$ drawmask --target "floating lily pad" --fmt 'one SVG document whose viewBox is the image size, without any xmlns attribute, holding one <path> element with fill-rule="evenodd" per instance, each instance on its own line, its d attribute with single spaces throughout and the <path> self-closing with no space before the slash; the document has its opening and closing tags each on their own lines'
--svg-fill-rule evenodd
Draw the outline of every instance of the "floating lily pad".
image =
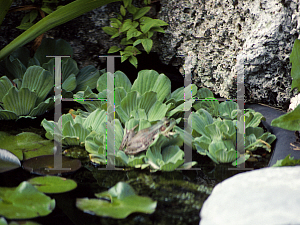
<svg viewBox="0 0 300 225">
<path fill-rule="evenodd" d="M 98 199 L 91 199 L 85 198 L 76 200 L 76 206 L 83 211 L 90 214 L 99 216 L 110 217 L 120 219 L 126 218 L 130 214 L 134 212 L 138 212 L 150 214 L 154 212 L 157 204 L 157 202 L 148 197 L 143 197 L 136 195 L 133 188 L 128 184 L 124 182 L 118 182 L 115 186 L 111 188 L 107 191 L 101 193 L 95 194 Z"/>
<path fill-rule="evenodd" d="M 61 193 L 70 191 L 76 188 L 77 187 L 77 183 L 75 181 L 61 177 L 53 176 L 45 176 L 43 177 L 36 177 L 29 180 L 27 181 L 30 183 L 40 191 L 46 193 Z"/>
<path fill-rule="evenodd" d="M 42 155 L 48 155 L 53 154 L 53 149 L 54 145 L 53 141 L 43 139 L 41 136 L 34 133 L 28 132 L 24 132 L 19 134 L 15 136 L 13 135 L 9 135 L 8 133 L 0 131 L 0 148 L 2 148 L 7 150 L 11 152 L 18 157 L 19 160 L 28 159 Z"/>
<path fill-rule="evenodd" d="M 47 155 L 45 156 L 41 156 L 29 159 L 30 160 L 25 160 L 23 163 L 23 168 L 31 173 L 41 175 L 54 175 L 73 172 L 77 171 L 81 166 L 81 161 L 76 159 L 70 159 L 72 158 L 62 156 L 62 163 L 61 167 L 64 169 L 51 170 L 54 168 L 54 155 Z"/>
<path fill-rule="evenodd" d="M 17 156 L 16 156 L 10 152 L 4 149 L 0 149 L 0 173 L 1 173 L 15 169 L 21 166 L 20 160 L 19 160 Z"/>
<path fill-rule="evenodd" d="M 8 224 L 4 217 L 1 217 L 0 220 L 0 225 L 42 225 L 38 223 L 37 222 L 29 221 L 12 221 Z"/>
<path fill-rule="evenodd" d="M 0 187 L 0 215 L 1 215 L 9 219 L 24 219 L 33 218 L 50 214 L 55 207 L 55 200 L 51 198 L 40 192 L 28 182 L 24 181 L 18 187 L 10 188 Z"/>
</svg>

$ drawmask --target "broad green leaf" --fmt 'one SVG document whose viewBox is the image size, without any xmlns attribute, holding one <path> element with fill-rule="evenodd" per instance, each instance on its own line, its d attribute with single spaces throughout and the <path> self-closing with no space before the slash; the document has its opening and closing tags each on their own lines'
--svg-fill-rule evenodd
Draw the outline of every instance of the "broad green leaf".
<svg viewBox="0 0 300 225">
<path fill-rule="evenodd" d="M 125 8 L 130 5 L 132 4 L 132 0 L 123 0 L 124 6 Z"/>
<path fill-rule="evenodd" d="M 122 24 L 122 22 L 116 18 L 110 18 L 109 20 L 117 24 L 118 24 L 119 28 Z"/>
<path fill-rule="evenodd" d="M 291 90 L 289 91 L 293 91 L 293 89 L 297 88 L 298 90 L 299 93 L 300 91 L 300 40 L 298 39 L 296 39 L 294 43 L 294 44 L 291 55 L 290 56 L 290 63 L 292 63 L 291 75 L 293 79 L 292 78 L 292 83 Z"/>
<path fill-rule="evenodd" d="M 142 7 L 144 8 L 140 8 L 137 12 L 133 14 L 133 20 L 135 20 L 139 19 L 147 13 L 151 8 L 152 7 Z"/>
<path fill-rule="evenodd" d="M 111 38 L 112 39 L 117 37 L 121 35 L 121 33 L 119 32 L 115 33 Z"/>
<path fill-rule="evenodd" d="M 116 46 L 112 46 L 108 51 L 108 53 L 114 53 L 119 51 L 120 50 L 122 49 Z"/>
<path fill-rule="evenodd" d="M 111 27 L 102 27 L 102 30 L 109 35 L 116 35 L 114 34 L 118 33 L 118 29 Z"/>
<path fill-rule="evenodd" d="M 22 88 L 19 90 L 16 89 L 18 88 L 12 87 L 8 92 L 3 98 L 3 105 L 5 110 L 8 110 L 14 113 L 18 116 L 23 115 L 28 115 L 34 107 L 37 100 L 37 95 L 33 92 L 32 92 L 27 88 Z"/>
<path fill-rule="evenodd" d="M 152 32 L 152 33 L 156 31 L 157 32 L 165 33 L 165 29 L 164 31 L 163 28 L 159 27 L 152 27 L 148 32 L 148 33 L 151 32 Z M 150 38 L 149 36 L 148 38 Z"/>
<path fill-rule="evenodd" d="M 132 27 L 127 31 L 127 40 L 131 39 L 133 37 L 137 37 L 141 34 L 143 34 L 141 32 L 136 29 Z"/>
<path fill-rule="evenodd" d="M 128 30 L 133 27 L 133 25 L 131 19 L 126 19 L 120 29 L 120 32 L 123 32 Z"/>
<path fill-rule="evenodd" d="M 135 68 L 137 68 L 137 64 L 138 62 L 136 57 L 134 56 L 130 56 L 129 61 L 134 67 L 135 65 Z"/>
<path fill-rule="evenodd" d="M 111 26 L 115 28 L 119 28 L 120 26 L 116 23 L 110 23 Z"/>
<path fill-rule="evenodd" d="M 26 23 L 30 21 L 30 22 L 33 22 L 31 21 L 30 20 L 30 13 L 26 13 L 23 18 L 21 22 L 21 25 Z"/>
<path fill-rule="evenodd" d="M 141 42 L 146 52 L 149 54 L 151 50 L 153 43 L 154 42 L 150 39 L 141 39 Z"/>
<path fill-rule="evenodd" d="M 145 33 L 149 31 L 152 27 L 159 26 L 165 26 L 169 24 L 161 20 L 157 19 L 152 19 L 150 22 L 150 20 L 144 23 L 145 24 L 140 26 L 142 32 Z"/>
<path fill-rule="evenodd" d="M 133 41 L 131 40 L 127 40 L 127 38 L 123 38 L 120 43 L 122 45 L 126 45 L 133 44 Z"/>
<path fill-rule="evenodd" d="M 126 55 L 122 55 L 121 62 L 123 62 L 127 60 L 131 55 L 127 54 Z"/>
<path fill-rule="evenodd" d="M 120 9 L 121 15 L 124 16 L 126 15 L 126 10 L 122 4 L 120 7 Z"/>
<path fill-rule="evenodd" d="M 38 15 L 38 11 L 36 10 L 32 10 L 30 13 L 30 21 L 31 23 L 36 19 Z"/>
<path fill-rule="evenodd" d="M 50 72 L 45 70 L 42 68 L 38 66 L 30 66 L 26 71 L 23 78 L 21 89 L 26 88 L 33 92 L 37 95 L 37 99 L 35 103 L 37 105 L 42 102 L 43 102 L 46 97 L 49 93 L 50 91 L 53 87 L 53 76 L 51 76 Z"/>
<path fill-rule="evenodd" d="M 90 87 L 92 89 L 96 88 L 97 80 L 99 79 L 100 75 L 100 71 L 93 66 L 91 65 L 90 65 L 81 69 L 77 75 L 76 79 L 77 85 L 77 86 L 74 91 L 75 92 L 79 91 L 83 91 L 88 87 Z"/>
<path fill-rule="evenodd" d="M 136 40 L 133 44 L 133 46 L 135 46 L 141 43 L 141 39 Z"/>
<path fill-rule="evenodd" d="M 77 187 L 77 183 L 75 181 L 61 177 L 53 176 L 39 176 L 41 177 L 36 177 L 29 180 L 27 182 L 34 186 L 38 191 L 45 193 L 62 193 L 70 191 L 76 188 Z"/>
<path fill-rule="evenodd" d="M 33 23 L 27 22 L 28 23 L 24 23 L 17 27 L 16 28 L 23 30 L 27 30 L 28 29 L 34 25 Z"/>
<path fill-rule="evenodd" d="M 135 14 L 139 8 L 136 7 L 131 4 L 130 3 L 127 7 L 128 12 L 132 14 Z"/>
<path fill-rule="evenodd" d="M 298 105 L 294 110 L 283 115 L 273 120 L 272 119 L 271 126 L 274 126 L 282 128 L 288 130 L 295 131 L 299 131 L 300 129 L 300 105 Z"/>
<path fill-rule="evenodd" d="M 80 209 L 86 212 L 90 212 L 99 216 L 111 217 L 119 219 L 126 218 L 130 214 L 134 212 L 148 213 L 149 214 L 154 213 L 157 203 L 156 201 L 152 201 L 150 198 L 146 197 L 137 196 L 134 191 L 130 185 L 124 182 L 118 182 L 115 186 L 111 188 L 107 191 L 101 193 L 95 194 L 98 199 L 90 199 L 86 198 L 82 199 L 76 199 L 76 206 Z M 110 201 L 102 200 L 104 198 Z"/>
<path fill-rule="evenodd" d="M 170 95 L 171 91 L 171 82 L 168 77 L 163 74 L 159 74 L 154 70 L 143 70 L 138 73 L 138 78 L 137 78 L 132 86 L 131 90 L 134 91 L 134 90 L 138 91 L 141 95 L 148 91 L 152 91 L 156 92 L 158 97 L 158 101 L 159 101 L 163 102 L 165 98 L 166 98 Z"/>
<path fill-rule="evenodd" d="M 10 188 L 0 187 L 0 199 L 1 197 L 0 206 L 0 214 L 5 217 L 9 219 L 23 219 L 34 218 L 40 216 L 45 216 L 51 213 L 55 207 L 55 200 L 51 198 L 40 192 L 28 182 L 24 181 L 19 186 L 14 188 Z M 23 200 L 26 199 L 26 201 Z"/>
<path fill-rule="evenodd" d="M 47 31 L 57 26 L 65 23 L 81 15 L 94 9 L 102 6 L 112 2 L 121 1 L 119 0 L 76 0 L 58 9 L 38 22 L 30 28 L 24 32 L 16 38 L 9 44 L 0 51 L 0 61 L 4 58 L 17 48 L 26 44 Z M 9 8 L 6 7 L 10 4 L 10 0 L 5 5 L 4 10 Z M 0 19 L 5 16 L 0 14 Z M 0 13 L 3 10 L 1 9 Z M 0 20 L 1 21 L 4 19 Z"/>
<path fill-rule="evenodd" d="M 1 103 L 3 98 L 13 86 L 11 82 L 6 76 L 2 76 L 0 79 L 0 101 Z"/>
<path fill-rule="evenodd" d="M 127 76 L 122 72 L 120 71 L 116 71 L 114 74 L 114 86 L 115 88 L 122 87 L 124 88 L 126 92 L 129 92 L 131 89 L 132 84 L 131 83 Z M 103 73 L 99 78 L 97 82 L 97 88 L 98 92 L 102 92 L 107 89 L 107 73 Z"/>
</svg>

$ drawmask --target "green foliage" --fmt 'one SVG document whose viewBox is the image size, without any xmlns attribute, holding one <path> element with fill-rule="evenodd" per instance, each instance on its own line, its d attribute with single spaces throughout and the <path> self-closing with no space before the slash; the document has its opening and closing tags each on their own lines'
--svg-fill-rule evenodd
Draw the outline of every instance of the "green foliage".
<svg viewBox="0 0 300 225">
<path fill-rule="evenodd" d="M 0 51 L 0 60 L 4 59 L 7 56 L 12 52 L 18 48 L 26 44 L 47 31 L 57 26 L 65 23 L 81 15 L 94 9 L 102 6 L 112 2 L 121 1 L 119 0 L 77 0 L 64 6 L 59 8 L 49 15 L 42 19 L 25 31 L 6 46 Z M 0 17 L 0 23 L 6 14 L 8 9 L 12 2 L 13 1 L 1 0 Z M 2 4 L 4 6 L 2 9 Z"/>
<path fill-rule="evenodd" d="M 298 105 L 294 110 L 273 120 L 271 123 L 272 126 L 274 126 L 293 131 L 300 131 L 300 105 Z M 291 75 L 293 79 L 291 89 L 291 91 L 296 88 L 297 88 L 298 92 L 300 91 L 300 40 L 296 38 L 290 57 L 290 61 L 292 64 Z"/>
<path fill-rule="evenodd" d="M 35 118 L 36 116 L 44 114 L 46 111 L 52 107 L 54 102 L 53 97 L 51 97 L 45 100 L 50 91 L 53 87 L 53 78 L 49 72 L 38 66 L 30 66 L 26 71 L 24 75 L 22 80 L 18 79 L 19 78 L 13 80 L 13 84 L 6 76 L 0 77 L 0 120 L 14 120 L 19 119 L 23 117 L 28 118 Z"/>
<path fill-rule="evenodd" d="M 134 46 L 136 46 L 141 43 L 145 51 L 149 54 L 151 50 L 153 43 L 151 38 L 155 32 L 165 33 L 161 26 L 165 26 L 169 24 L 161 20 L 157 19 L 153 19 L 149 17 L 144 16 L 152 7 L 146 7 L 140 8 L 133 6 L 131 0 L 123 0 L 124 5 L 125 6 L 121 5 L 120 10 L 120 14 L 118 14 L 117 18 L 110 18 L 111 24 L 110 22 L 111 27 L 104 27 L 102 28 L 104 32 L 111 36 L 112 39 L 117 37 L 121 35 L 127 36 L 121 39 L 120 45 L 129 45 L 122 51 L 118 46 L 112 46 L 108 51 L 108 53 L 114 53 L 119 51 L 122 57 L 121 62 L 123 62 L 128 59 L 131 64 L 137 68 L 138 62 L 136 56 L 137 55 L 142 53 Z M 149 4 L 152 2 L 149 0 L 144 0 L 144 4 Z M 129 19 L 125 19 L 128 11 L 131 15 Z"/>
<path fill-rule="evenodd" d="M 299 93 L 300 91 L 300 40 L 298 39 L 296 39 L 293 47 L 292 52 L 290 56 L 290 61 L 292 64 L 291 75 L 293 79 L 292 84 L 291 91 L 295 88 L 299 89 L 298 90 Z"/>
<path fill-rule="evenodd" d="M 75 181 L 61 177 L 53 176 L 38 176 L 40 177 L 35 177 L 27 181 L 28 182 L 34 186 L 38 191 L 45 193 L 62 193 L 70 191 L 76 188 L 77 187 L 77 183 Z"/>
<path fill-rule="evenodd" d="M 215 163 L 232 163 L 232 165 L 236 165 L 242 163 L 250 157 L 250 154 L 242 155 L 236 150 L 236 144 L 238 140 L 236 138 L 237 127 L 244 127 L 244 122 L 242 125 L 237 118 L 238 112 L 237 107 L 237 103 L 225 101 L 219 104 L 208 105 L 204 103 L 208 110 L 201 108 L 195 113 L 191 114 L 188 121 L 193 130 L 192 133 L 195 138 L 193 144 L 199 154 L 206 155 L 210 157 Z M 265 148 L 266 150 L 270 152 L 271 148 L 270 144 L 277 138 L 268 132 L 264 133 L 263 129 L 257 126 L 264 117 L 259 113 L 252 110 L 245 110 L 243 117 L 245 116 L 245 128 L 246 133 L 245 142 L 245 150 L 254 151 L 259 147 Z M 214 112 L 218 115 L 217 119 L 213 118 L 209 112 Z M 216 106 L 218 109 L 210 109 L 209 106 Z M 208 94 L 207 89 L 205 92 Z"/>
<path fill-rule="evenodd" d="M 36 23 L 34 23 L 38 17 L 38 11 L 39 9 L 45 13 L 46 14 L 50 14 L 57 9 L 58 9 L 64 6 L 62 5 L 58 5 L 61 3 L 65 1 L 66 0 L 43 0 L 42 2 L 42 6 L 39 8 L 30 10 L 29 12 L 25 14 L 21 22 L 20 26 L 16 27 L 17 28 L 22 30 L 26 30 L 28 29 Z M 36 1 L 34 0 L 30 0 L 34 3 Z"/>
<path fill-rule="evenodd" d="M 0 187 L 0 214 L 8 219 L 23 219 L 34 218 L 40 216 L 45 216 L 51 213 L 55 207 L 55 200 L 51 198 L 40 192 L 28 182 L 24 181 L 17 187 L 12 188 Z"/>
<path fill-rule="evenodd" d="M 134 189 L 128 184 L 124 182 L 118 182 L 115 186 L 111 188 L 107 191 L 95 194 L 98 199 L 93 199 L 85 198 L 76 200 L 76 207 L 85 212 L 89 212 L 94 214 L 98 216 L 110 217 L 118 219 L 122 219 L 125 218 L 132 213 L 137 212 L 151 214 L 155 211 L 157 202 L 148 197 L 143 197 L 136 195 Z"/>
<path fill-rule="evenodd" d="M 54 153 L 53 146 L 53 142 L 48 140 L 43 139 L 41 136 L 34 133 L 28 132 L 24 132 L 17 135 L 9 135 L 8 133 L 0 131 L 0 147 L 1 149 L 5 149 L 12 153 L 20 160 L 28 159 L 43 155 L 50 155 Z"/>
<path fill-rule="evenodd" d="M 72 91 L 74 92 L 81 91 L 85 90 L 88 86 L 92 89 L 96 88 L 96 83 L 101 73 L 103 73 L 105 70 L 98 71 L 95 67 L 90 65 L 85 67 L 80 70 L 78 69 L 76 61 L 71 58 L 73 55 L 73 50 L 69 43 L 61 39 L 49 39 L 47 38 L 43 40 L 41 44 L 35 53 L 33 58 L 30 58 L 30 54 L 28 48 L 22 47 L 13 52 L 11 55 L 0 62 L 0 66 L 4 69 L 5 74 L 12 80 L 16 78 L 22 80 L 27 67 L 35 65 L 40 66 L 50 72 L 53 78 L 53 81 L 51 81 L 54 85 L 54 75 L 55 59 L 52 57 L 45 57 L 48 56 L 70 56 L 70 58 L 62 58 L 61 68 L 62 76 L 62 97 L 72 97 Z"/>
<path fill-rule="evenodd" d="M 290 166 L 295 166 L 300 165 L 300 159 L 294 159 L 294 157 L 289 156 L 292 154 L 287 155 L 284 159 L 280 160 L 277 160 L 277 161 L 272 167 Z"/>
</svg>

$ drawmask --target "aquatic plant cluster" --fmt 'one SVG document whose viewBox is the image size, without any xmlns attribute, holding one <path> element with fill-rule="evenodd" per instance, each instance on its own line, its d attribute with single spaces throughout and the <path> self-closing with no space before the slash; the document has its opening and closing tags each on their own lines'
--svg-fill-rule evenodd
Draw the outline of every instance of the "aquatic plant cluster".
<svg viewBox="0 0 300 225">
<path fill-rule="evenodd" d="M 32 58 L 29 50 L 21 46 L 49 29 L 72 19 L 92 9 L 117 0 L 95 1 L 77 0 L 52 12 L 45 8 L 49 15 L 35 24 L 31 23 L 37 18 L 37 11 L 26 14 L 18 28 L 27 30 L 0 52 L 0 69 L 4 76 L 0 77 L 0 120 L 18 120 L 22 118 L 35 118 L 54 108 L 53 82 L 55 75 L 55 59 L 45 56 L 67 55 L 71 57 L 62 59 L 61 67 L 62 77 L 62 98 L 72 98 L 82 105 L 82 109 L 72 110 L 62 115 L 57 122 L 43 119 L 41 124 L 46 131 L 45 138 L 30 132 L 25 132 L 15 135 L 0 131 L 0 173 L 15 169 L 21 166 L 32 173 L 42 175 L 53 175 L 53 155 L 55 150 L 53 141 L 57 138 L 62 140 L 63 150 L 62 167 L 72 166 L 72 172 L 81 168 L 81 159 L 88 159 L 94 165 L 107 165 L 107 146 L 114 146 L 114 166 L 120 167 L 148 169 L 152 172 L 191 168 L 200 162 L 184 162 L 183 143 L 188 143 L 194 152 L 210 158 L 215 164 L 230 163 L 234 166 L 243 163 L 251 157 L 260 157 L 253 154 L 260 147 L 269 152 L 276 137 L 259 126 L 261 121 L 265 119 L 263 115 L 250 109 L 241 112 L 236 102 L 228 101 L 219 103 L 209 89 L 205 88 L 198 89 L 194 84 L 171 91 L 171 82 L 168 77 L 153 70 L 141 70 L 133 84 L 122 71 L 116 71 L 114 75 L 115 116 L 112 122 L 107 121 L 107 74 L 105 69 L 99 70 L 92 65 L 79 69 L 73 57 L 73 49 L 65 40 L 44 39 Z M 45 176 L 31 179 L 20 183 L 18 187 L 10 188 L 0 187 L 0 215 L 0 224 L 7 224 L 6 219 L 27 219 L 50 214 L 55 207 L 55 201 L 43 193 L 63 193 L 77 188 L 76 181 L 54 176 Z M 123 57 L 122 62 L 127 59 L 137 68 L 137 56 L 140 52 L 135 46 L 141 44 L 146 52 L 150 53 L 153 43 L 151 38 L 155 32 L 164 32 L 161 26 L 169 25 L 163 21 L 144 16 L 151 7 L 138 8 L 132 5 L 132 0 L 124 0 L 117 18 L 111 18 L 111 26 L 102 29 L 114 38 L 124 34 L 121 45 L 129 45 L 123 51 L 117 46 L 111 47 L 108 52 L 113 53 L 119 51 Z M 154 212 L 158 203 L 147 197 L 138 196 L 128 182 L 120 182 L 106 191 L 96 194 L 94 199 L 84 198 L 76 199 L 76 208 L 94 215 L 123 219 L 133 212 L 140 212 L 150 214 Z M 271 125 L 291 130 L 300 130 L 300 105 L 290 112 L 274 120 Z M 296 40 L 290 58 L 292 65 L 293 89 L 300 89 L 300 40 Z M 179 199 L 180 203 L 193 206 L 199 210 L 201 204 L 194 199 L 193 191 L 169 196 Z M 300 164 L 298 160 L 288 156 L 273 166 L 292 166 Z M 244 140 L 237 140 L 237 132 L 243 120 L 237 116 L 243 114 L 245 125 Z M 185 111 L 193 110 L 187 120 L 190 132 L 183 129 Z M 209 195 L 212 189 L 203 186 L 197 186 L 192 188 Z M 109 123 L 114 129 L 114 139 L 107 139 L 107 129 Z M 236 146 L 238 141 L 244 141 L 246 153 L 239 152 Z M 184 93 L 191 93 L 191 97 L 187 102 L 184 98 Z M 12 1 L 7 1 L 4 10 L 9 8 Z M 0 13 L 0 23 L 6 14 Z M 150 0 L 144 0 L 145 5 L 150 4 Z M 72 11 L 66 16 L 65 11 Z M 61 169 L 60 174 L 67 172 Z M 152 186 L 158 185 L 151 181 Z M 169 182 L 164 182 L 165 188 Z"/>
<path fill-rule="evenodd" d="M 54 130 L 61 139 L 64 147 L 76 146 L 84 147 L 93 163 L 105 165 L 106 159 L 107 143 L 114 141 L 115 165 L 139 168 L 149 167 L 152 171 L 160 170 L 171 171 L 177 168 L 187 168 L 193 166 L 197 162 L 184 163 L 184 152 L 180 149 L 185 140 L 189 140 L 191 147 L 200 154 L 209 156 L 216 163 L 231 163 L 235 165 L 242 163 L 249 158 L 250 154 L 241 155 L 236 149 L 236 132 L 239 121 L 237 117 L 239 109 L 237 104 L 231 101 L 220 103 L 214 99 L 213 93 L 205 88 L 198 89 L 194 84 L 171 91 L 171 82 L 168 77 L 153 70 L 141 70 L 133 84 L 123 72 L 119 71 L 115 72 L 115 90 L 115 119 L 110 123 L 114 124 L 115 140 L 107 140 L 107 119 L 106 115 L 107 107 L 106 101 L 107 91 L 107 74 L 104 70 L 98 71 L 94 66 L 88 66 L 79 70 L 76 63 L 72 58 L 73 51 L 69 44 L 62 40 L 45 39 L 32 58 L 29 57 L 29 51 L 23 47 L 17 50 L 0 63 L 7 75 L 0 78 L 0 84 L 3 88 L 0 94 L 1 103 L 0 118 L 5 119 L 33 118 L 52 108 L 54 104 L 51 81 L 54 80 L 54 59 L 44 57 L 48 55 L 70 55 L 70 58 L 63 58 L 61 66 L 62 76 L 62 97 L 72 97 L 84 107 L 87 111 L 79 110 L 62 115 L 57 123 L 43 119 L 42 124 L 46 131 L 46 138 L 54 141 Z M 245 110 L 246 126 L 245 149 L 249 151 L 255 151 L 259 146 L 271 152 L 270 144 L 277 138 L 268 132 L 264 133 L 263 129 L 257 126 L 264 117 L 259 113 L 251 110 Z M 154 125 L 165 118 L 172 118 L 174 124 L 167 133 L 162 131 L 167 127 L 161 126 L 154 130 Z M 188 124 L 192 129 L 190 133 L 182 129 L 184 111 L 192 109 L 196 110 L 188 117 Z M 127 147 L 130 141 L 132 154 L 128 155 L 120 146 L 123 141 Z M 183 97 L 185 92 L 191 92 L 192 97 L 187 103 Z M 132 128 L 139 127 L 136 134 Z M 138 149 L 145 145 L 143 152 Z M 104 101 L 95 101 L 100 99 Z"/>
</svg>

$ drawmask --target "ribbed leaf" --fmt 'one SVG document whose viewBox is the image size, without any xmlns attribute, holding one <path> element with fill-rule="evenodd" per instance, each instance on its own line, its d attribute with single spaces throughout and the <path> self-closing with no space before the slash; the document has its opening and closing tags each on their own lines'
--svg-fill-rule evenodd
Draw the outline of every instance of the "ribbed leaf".
<svg viewBox="0 0 300 225">
<path fill-rule="evenodd" d="M 85 67 L 80 70 L 77 76 L 77 86 L 75 90 L 75 92 L 85 90 L 88 85 L 91 89 L 92 89 L 96 88 L 97 80 L 98 80 L 100 76 L 100 72 L 94 66 L 90 65 Z"/>
<path fill-rule="evenodd" d="M 131 90 L 134 91 L 138 91 L 141 95 L 148 91 L 153 91 L 157 93 L 158 101 L 162 101 L 161 102 L 171 94 L 171 82 L 168 77 L 163 74 L 157 74 L 159 73 L 153 70 L 143 70 L 138 73 L 138 78 L 137 78 L 132 86 Z"/>
<path fill-rule="evenodd" d="M 9 89 L 11 89 L 13 86 L 10 80 L 5 76 L 4 76 L 0 78 L 0 102 L 2 102 L 3 97 L 8 93 Z"/>
<path fill-rule="evenodd" d="M 21 89 L 23 88 L 27 88 L 37 94 L 37 99 L 36 104 L 42 103 L 50 91 L 54 84 L 53 81 L 53 77 L 52 77 L 50 72 L 38 66 L 30 66 L 26 71 L 23 78 Z"/>
<path fill-rule="evenodd" d="M 27 88 L 21 88 L 20 91 L 16 88 L 14 87 L 9 90 L 7 95 L 3 97 L 3 104 L 5 109 L 14 112 L 17 116 L 24 115 L 28 115 L 34 107 L 37 99 L 37 95 L 33 92 L 32 92 Z"/>
</svg>

